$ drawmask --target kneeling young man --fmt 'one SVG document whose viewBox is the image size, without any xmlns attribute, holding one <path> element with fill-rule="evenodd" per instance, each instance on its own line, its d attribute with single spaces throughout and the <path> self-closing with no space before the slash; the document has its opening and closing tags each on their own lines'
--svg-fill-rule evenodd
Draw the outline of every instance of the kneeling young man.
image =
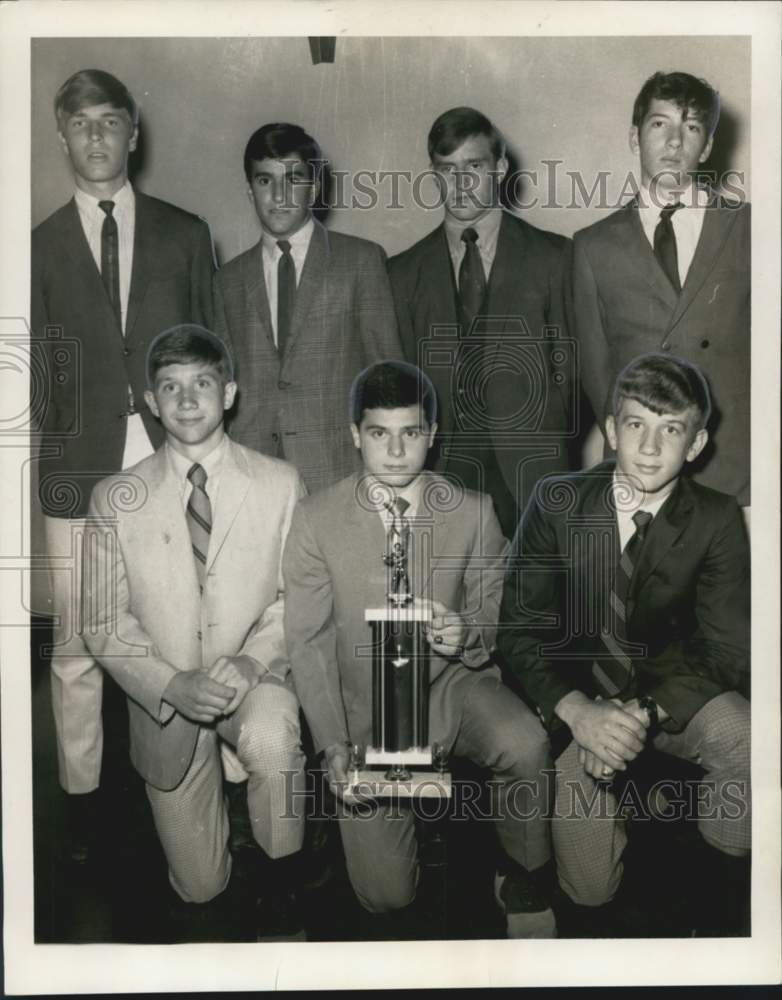
<svg viewBox="0 0 782 1000">
<path fill-rule="evenodd" d="M 704 842 L 701 859 L 715 884 L 747 868 L 736 861 L 750 851 L 749 604 L 749 552 L 743 521 L 735 498 L 700 485 L 681 473 L 706 445 L 710 403 L 708 387 L 699 370 L 677 357 L 652 354 L 637 358 L 618 375 L 606 431 L 617 460 L 571 476 L 542 479 L 526 510 L 515 541 L 501 610 L 498 646 L 549 730 L 557 766 L 557 792 L 552 831 L 560 885 L 575 903 L 595 907 L 612 899 L 620 883 L 626 838 L 611 784 L 616 771 L 624 771 L 646 745 L 702 765 L 712 793 L 697 821 Z M 740 907 L 723 883 L 719 894 L 734 911 Z"/>
<path fill-rule="evenodd" d="M 506 913 L 509 937 L 552 937 L 556 931 L 544 888 L 550 852 L 545 781 L 540 775 L 549 762 L 547 739 L 538 719 L 502 684 L 497 667 L 487 664 L 494 639 L 507 547 L 488 496 L 460 489 L 436 475 L 422 471 L 436 431 L 435 394 L 429 379 L 414 366 L 401 362 L 383 362 L 366 369 L 355 380 L 352 392 L 352 435 L 364 469 L 298 504 L 284 554 L 285 627 L 295 684 L 318 750 L 324 752 L 332 789 L 344 795 L 350 744 L 368 745 L 371 733 L 371 632 L 364 620 L 364 609 L 385 605 L 390 584 L 384 557 L 390 532 L 410 529 L 409 562 L 411 593 L 432 604 L 433 618 L 426 634 L 431 647 L 430 740 L 493 771 L 499 792 L 497 831 L 503 852 L 495 888 Z M 374 914 L 402 909 L 414 900 L 418 875 L 414 815 L 405 806 L 372 803 L 369 812 L 344 796 L 339 823 L 350 879 L 361 905 Z M 518 804 L 522 781 L 527 796 L 522 812 L 507 805 L 511 794 Z"/>
<path fill-rule="evenodd" d="M 92 494 L 85 546 L 85 640 L 96 658 L 126 692 L 129 701 L 132 761 L 146 783 L 156 827 L 168 861 L 170 883 L 185 902 L 205 902 L 223 892 L 231 872 L 219 739 L 231 743 L 249 776 L 247 797 L 254 838 L 270 859 L 281 859 L 301 849 L 304 819 L 291 810 L 292 792 L 303 771 L 298 712 L 283 634 L 282 550 L 295 505 L 304 489 L 294 467 L 237 445 L 224 433 L 223 420 L 236 392 L 231 359 L 223 343 L 200 326 L 179 326 L 157 336 L 148 353 L 146 403 L 165 428 L 166 442 L 156 453 L 125 472 L 101 481 Z M 265 866 L 271 881 L 275 883 L 275 864 Z"/>
</svg>

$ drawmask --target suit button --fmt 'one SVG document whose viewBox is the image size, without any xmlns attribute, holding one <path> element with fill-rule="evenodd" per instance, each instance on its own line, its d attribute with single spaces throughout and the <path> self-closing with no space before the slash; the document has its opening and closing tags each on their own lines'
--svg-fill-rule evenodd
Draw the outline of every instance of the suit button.
<svg viewBox="0 0 782 1000">
<path fill-rule="evenodd" d="M 201 641 L 202 639 L 202 631 L 200 630 L 198 630 L 197 635 L 198 640 Z"/>
<path fill-rule="evenodd" d="M 127 357 L 131 355 L 131 350 L 126 347 L 122 350 L 123 356 Z"/>
<path fill-rule="evenodd" d="M 703 339 L 700 343 L 701 348 L 705 349 L 709 347 L 711 342 L 707 339 Z"/>
<path fill-rule="evenodd" d="M 283 390 L 289 388 L 291 384 L 290 382 L 283 380 L 279 380 L 277 384 L 278 389 Z"/>
<path fill-rule="evenodd" d="M 278 442 L 279 440 L 279 434 L 275 432 L 271 435 L 273 442 Z"/>
<path fill-rule="evenodd" d="M 662 349 L 665 351 L 670 351 L 671 349 L 671 345 L 666 343 L 662 345 Z"/>
</svg>

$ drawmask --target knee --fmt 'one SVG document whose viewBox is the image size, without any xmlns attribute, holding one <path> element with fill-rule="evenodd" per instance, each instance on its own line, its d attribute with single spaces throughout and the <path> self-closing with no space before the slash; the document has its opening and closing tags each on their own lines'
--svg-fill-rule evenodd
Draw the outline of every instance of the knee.
<svg viewBox="0 0 782 1000">
<path fill-rule="evenodd" d="M 237 741 L 236 748 L 239 759 L 244 768 L 254 774 L 269 774 L 284 769 L 299 770 L 303 763 L 298 717 L 274 716 L 265 719 L 257 724 L 247 723 L 243 725 Z"/>
<path fill-rule="evenodd" d="M 535 720 L 530 719 L 523 727 L 512 728 L 508 727 L 500 728 L 496 734 L 496 752 L 497 760 L 493 769 L 501 773 L 507 773 L 519 777 L 534 778 L 552 765 L 549 740 L 542 726 Z"/>
<path fill-rule="evenodd" d="M 186 903 L 202 904 L 210 901 L 222 893 L 227 887 L 231 872 L 231 866 L 230 857 L 226 857 L 223 862 L 216 868 L 208 868 L 204 866 L 193 866 L 186 874 L 182 873 L 178 876 L 173 870 L 169 868 L 169 881 L 179 897 Z"/>
<path fill-rule="evenodd" d="M 408 884 L 401 883 L 395 886 L 371 887 L 361 888 L 354 886 L 357 898 L 364 909 L 373 914 L 391 913 L 403 909 L 414 901 L 416 894 L 415 886 L 412 882 Z"/>
<path fill-rule="evenodd" d="M 718 722 L 713 725 L 704 742 L 701 752 L 702 763 L 707 772 L 717 771 L 727 772 L 734 778 L 749 781 L 751 766 L 751 738 L 749 704 L 742 698 L 737 696 L 733 699 L 727 700 L 720 715 Z"/>
</svg>

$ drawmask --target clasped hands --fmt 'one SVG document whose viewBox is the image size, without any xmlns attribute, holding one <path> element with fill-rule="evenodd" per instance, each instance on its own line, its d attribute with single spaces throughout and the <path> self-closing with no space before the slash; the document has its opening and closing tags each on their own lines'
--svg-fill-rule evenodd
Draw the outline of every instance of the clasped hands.
<svg viewBox="0 0 782 1000">
<path fill-rule="evenodd" d="M 217 659 L 209 670 L 198 669 L 178 672 L 172 677 L 163 694 L 163 700 L 174 707 L 179 713 L 193 722 L 210 723 L 221 717 L 230 715 L 239 707 L 245 696 L 261 681 L 258 673 L 244 660 L 222 656 Z"/>
<path fill-rule="evenodd" d="M 647 711 L 639 706 L 638 698 L 623 703 L 619 699 L 586 701 L 572 716 L 570 726 L 574 738 L 579 747 L 579 760 L 588 774 L 599 780 L 611 778 L 617 770 L 626 770 L 628 762 L 632 761 L 643 749 L 650 722 Z"/>
<path fill-rule="evenodd" d="M 451 611 L 441 602 L 433 599 L 416 601 L 417 605 L 430 609 L 433 617 L 424 626 L 424 635 L 434 652 L 443 657 L 461 657 L 464 652 L 465 641 L 467 634 L 467 624 L 459 613 Z"/>
</svg>

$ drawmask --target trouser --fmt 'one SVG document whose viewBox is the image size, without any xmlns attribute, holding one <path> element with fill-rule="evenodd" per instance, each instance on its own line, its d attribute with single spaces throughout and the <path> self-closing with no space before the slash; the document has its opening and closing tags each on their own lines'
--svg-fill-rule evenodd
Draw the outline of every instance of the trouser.
<svg viewBox="0 0 782 1000">
<path fill-rule="evenodd" d="M 221 737 L 234 746 L 241 765 L 248 772 L 248 807 L 254 838 L 272 860 L 299 851 L 303 842 L 306 785 L 303 768 L 304 756 L 300 746 L 299 707 L 291 686 L 268 676 L 248 694 L 234 714 L 214 727 L 201 727 L 192 762 L 180 784 L 174 790 L 162 791 L 146 785 L 154 820 L 169 866 L 169 879 L 177 894 L 187 902 L 205 902 L 219 894 L 228 884 L 232 864 L 228 848 L 229 822 L 223 795 L 223 779 L 219 746 Z"/>
<path fill-rule="evenodd" d="M 744 856 L 751 848 L 750 721 L 749 703 L 738 693 L 728 692 L 709 701 L 696 713 L 681 733 L 659 732 L 652 741 L 656 749 L 695 762 L 704 768 L 707 795 L 699 797 L 698 831 L 709 844 L 726 854 Z M 559 882 L 564 891 L 578 904 L 596 906 L 609 901 L 617 891 L 622 875 L 622 856 L 627 840 L 623 822 L 618 817 L 617 800 L 610 783 L 595 781 L 578 761 L 578 745 L 573 740 L 557 760 L 556 796 L 552 832 Z"/>
<path fill-rule="evenodd" d="M 536 870 L 550 858 L 548 781 L 543 773 L 550 765 L 548 739 L 537 717 L 495 676 L 484 676 L 471 685 L 461 705 L 451 752 L 492 770 L 496 794 L 492 810 L 500 843 L 509 858 L 530 870 Z M 350 809 L 343 804 L 340 810 L 340 829 L 350 881 L 361 904 L 370 912 L 384 912 L 402 908 L 414 899 L 418 877 L 414 804 L 392 800 Z"/>
<path fill-rule="evenodd" d="M 81 637 L 81 601 L 82 541 L 85 519 L 52 518 L 47 516 L 44 520 L 46 550 L 50 568 L 53 622 L 53 647 L 50 666 L 53 710 L 57 745 L 59 781 L 65 791 L 71 793 L 88 793 L 97 788 L 100 778 L 103 743 L 103 733 L 101 712 L 103 677 L 102 669 L 89 653 Z"/>
</svg>

